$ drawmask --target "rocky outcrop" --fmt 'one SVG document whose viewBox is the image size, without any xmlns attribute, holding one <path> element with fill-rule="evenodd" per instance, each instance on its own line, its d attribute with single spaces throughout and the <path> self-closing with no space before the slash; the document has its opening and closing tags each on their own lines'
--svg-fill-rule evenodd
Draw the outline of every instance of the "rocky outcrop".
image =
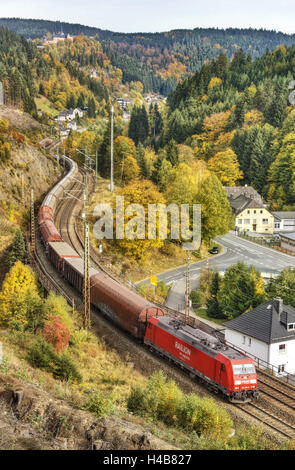
<svg viewBox="0 0 295 470">
<path fill-rule="evenodd" d="M 141 427 L 117 418 L 97 418 L 90 413 L 76 408 L 64 401 L 57 400 L 35 386 L 25 384 L 4 375 L 0 375 L 0 450 L 26 449 L 33 450 L 39 449 L 54 450 L 143 450 L 173 449 L 172 446 L 156 438 Z"/>
</svg>

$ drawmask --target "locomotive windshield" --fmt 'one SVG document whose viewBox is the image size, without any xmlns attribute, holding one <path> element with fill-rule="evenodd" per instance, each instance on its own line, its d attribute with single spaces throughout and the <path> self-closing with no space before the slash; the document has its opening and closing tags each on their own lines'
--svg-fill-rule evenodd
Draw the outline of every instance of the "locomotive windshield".
<svg viewBox="0 0 295 470">
<path fill-rule="evenodd" d="M 254 364 L 234 364 L 233 367 L 234 375 L 249 374 L 255 374 L 255 369 Z"/>
</svg>

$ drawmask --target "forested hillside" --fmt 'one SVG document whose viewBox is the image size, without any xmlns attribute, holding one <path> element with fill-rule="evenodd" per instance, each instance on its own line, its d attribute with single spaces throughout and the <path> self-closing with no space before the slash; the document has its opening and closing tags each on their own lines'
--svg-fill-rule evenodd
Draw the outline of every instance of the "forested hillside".
<svg viewBox="0 0 295 470">
<path fill-rule="evenodd" d="M 35 99 L 39 96 L 44 97 L 50 101 L 57 112 L 68 108 L 72 108 L 76 106 L 87 107 L 93 110 L 91 117 L 95 117 L 97 111 L 99 115 L 103 116 L 107 113 L 110 89 L 115 90 L 119 88 L 122 83 L 122 74 L 121 70 L 112 66 L 98 41 L 84 37 L 76 37 L 73 42 L 67 41 L 39 50 L 34 43 L 30 42 L 5 28 L 0 27 L 0 79 L 3 83 L 5 104 L 18 107 L 24 111 L 36 116 L 37 111 Z M 92 78 L 90 72 L 95 69 L 98 76 Z"/>
<path fill-rule="evenodd" d="M 295 72 L 295 47 L 287 48 L 279 46 L 275 51 L 269 52 L 254 61 L 240 49 L 230 63 L 225 54 L 221 54 L 218 59 L 202 66 L 201 70 L 192 77 L 182 82 L 168 98 L 169 110 L 165 138 L 168 142 L 172 137 L 179 143 L 186 143 L 193 149 L 196 157 L 205 161 L 210 169 L 221 174 L 236 157 L 243 175 L 240 179 L 240 183 L 253 185 L 265 197 L 277 204 L 293 204 L 295 200 L 292 170 L 293 166 L 295 109 L 289 102 L 290 89 L 289 88 Z M 223 183 L 230 183 L 224 175 Z"/>
<path fill-rule="evenodd" d="M 93 36 L 98 39 L 112 64 L 122 70 L 124 82 L 139 81 L 143 84 L 145 92 L 152 91 L 159 92 L 166 95 L 174 89 L 177 81 L 194 73 L 208 60 L 217 59 L 220 53 L 225 53 L 230 60 L 240 47 L 255 59 L 269 50 L 275 49 L 278 45 L 283 44 L 287 47 L 292 46 L 295 42 L 295 36 L 272 31 L 248 29 L 220 29 L 210 28 L 206 29 L 198 28 L 191 30 L 176 30 L 160 33 L 118 33 L 81 25 L 40 20 L 18 19 L 9 19 L 1 18 L 0 24 L 27 38 L 41 38 L 48 33 L 52 34 L 63 30 L 64 34 Z"/>
<path fill-rule="evenodd" d="M 18 105 L 21 101 L 24 111 L 32 113 L 35 109 L 34 97 L 36 92 L 34 85 L 36 74 L 41 72 L 37 57 L 38 56 L 36 47 L 24 39 L 4 28 L 0 28 L 0 80 L 3 82 L 5 94 L 5 101 L 7 104 Z"/>
</svg>

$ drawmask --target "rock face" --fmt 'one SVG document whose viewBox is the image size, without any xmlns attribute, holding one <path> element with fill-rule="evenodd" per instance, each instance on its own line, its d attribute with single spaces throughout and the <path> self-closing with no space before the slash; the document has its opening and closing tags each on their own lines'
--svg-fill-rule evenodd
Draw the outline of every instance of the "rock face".
<svg viewBox="0 0 295 470">
<path fill-rule="evenodd" d="M 35 450 L 40 449 L 49 450 L 159 450 L 173 449 L 172 446 L 156 438 L 142 428 L 116 418 L 104 418 L 100 419 L 85 411 L 80 410 L 63 401 L 53 398 L 45 392 L 32 385 L 27 385 L 4 375 L 0 375 L 0 450 Z"/>
</svg>

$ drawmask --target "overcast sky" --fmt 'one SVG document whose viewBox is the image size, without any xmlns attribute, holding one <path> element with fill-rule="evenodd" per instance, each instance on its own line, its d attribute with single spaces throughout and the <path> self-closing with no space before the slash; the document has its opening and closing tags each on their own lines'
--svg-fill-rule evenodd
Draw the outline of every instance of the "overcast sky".
<svg viewBox="0 0 295 470">
<path fill-rule="evenodd" d="M 56 20 L 93 26 L 114 31 L 127 32 L 147 32 L 166 31 L 179 28 L 212 27 L 224 28 L 228 27 L 249 28 L 247 27 L 270 29 L 291 33 L 295 33 L 295 0 L 289 0 L 193 0 L 60 0 L 0 0 L 0 17 L 17 17 L 26 18 Z"/>
</svg>

